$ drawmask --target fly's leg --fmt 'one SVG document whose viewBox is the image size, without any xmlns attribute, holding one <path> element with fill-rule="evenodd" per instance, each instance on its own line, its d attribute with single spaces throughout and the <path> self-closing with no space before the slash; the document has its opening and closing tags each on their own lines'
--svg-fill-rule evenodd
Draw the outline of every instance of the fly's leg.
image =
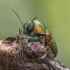
<svg viewBox="0 0 70 70">
<path fill-rule="evenodd" d="M 39 42 L 44 46 L 45 46 L 45 36 L 40 36 L 39 38 Z"/>
<path fill-rule="evenodd" d="M 54 53 L 50 47 L 51 46 L 46 46 L 47 50 L 47 56 L 46 57 L 51 59 L 55 57 L 54 54 Z"/>
</svg>

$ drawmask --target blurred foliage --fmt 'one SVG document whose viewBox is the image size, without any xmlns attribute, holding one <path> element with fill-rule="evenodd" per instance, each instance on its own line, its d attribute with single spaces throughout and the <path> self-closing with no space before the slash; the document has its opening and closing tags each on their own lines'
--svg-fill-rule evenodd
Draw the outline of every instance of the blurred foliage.
<svg viewBox="0 0 70 70">
<path fill-rule="evenodd" d="M 58 54 L 56 58 L 58 60 L 64 64 L 70 66 L 70 61 L 69 63 L 70 59 L 69 61 L 70 57 L 70 42 L 69 44 L 70 40 L 70 0 L 0 0 L 0 39 L 4 39 L 6 37 L 11 36 L 15 36 L 18 31 L 18 28 L 22 28 L 22 26 L 19 20 L 16 15 L 12 12 L 11 7 L 16 11 L 21 18 L 23 22 L 24 23 L 28 21 L 28 20 L 32 20 L 33 18 L 37 16 L 38 17 L 37 19 L 43 22 L 48 28 L 52 33 L 55 40 L 57 44 L 58 50 Z"/>
</svg>

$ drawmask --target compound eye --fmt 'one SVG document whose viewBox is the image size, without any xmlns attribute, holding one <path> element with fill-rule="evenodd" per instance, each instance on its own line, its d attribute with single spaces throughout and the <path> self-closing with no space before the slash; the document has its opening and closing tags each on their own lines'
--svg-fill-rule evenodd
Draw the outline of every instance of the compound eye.
<svg viewBox="0 0 70 70">
<path fill-rule="evenodd" d="M 34 26 L 34 25 L 35 24 L 31 23 L 27 26 L 26 30 L 29 35 L 33 30 Z"/>
</svg>

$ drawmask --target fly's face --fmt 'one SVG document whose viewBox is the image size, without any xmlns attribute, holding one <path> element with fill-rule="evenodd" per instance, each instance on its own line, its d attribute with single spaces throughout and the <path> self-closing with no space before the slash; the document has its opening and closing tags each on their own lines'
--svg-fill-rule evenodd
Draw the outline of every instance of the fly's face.
<svg viewBox="0 0 70 70">
<path fill-rule="evenodd" d="M 30 36 L 34 29 L 34 20 L 38 17 L 35 17 L 32 21 L 28 21 L 28 22 L 24 24 L 23 29 L 24 27 L 23 33 L 27 35 L 29 35 L 30 33 Z"/>
<path fill-rule="evenodd" d="M 34 26 L 33 22 L 29 21 L 28 22 L 24 24 L 24 28 L 23 33 L 27 35 L 31 34 L 33 30 Z"/>
</svg>

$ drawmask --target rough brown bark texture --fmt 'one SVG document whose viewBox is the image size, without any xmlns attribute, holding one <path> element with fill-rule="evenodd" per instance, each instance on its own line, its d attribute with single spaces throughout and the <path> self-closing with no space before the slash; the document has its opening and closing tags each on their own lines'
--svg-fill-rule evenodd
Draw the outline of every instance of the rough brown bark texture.
<svg viewBox="0 0 70 70">
<path fill-rule="evenodd" d="M 64 65 L 58 61 L 57 60 L 44 58 L 45 59 L 35 60 L 34 58 L 42 55 L 43 54 L 45 53 L 44 49 L 45 50 L 41 44 L 37 43 L 38 49 L 36 49 L 29 51 L 25 50 L 24 46 L 25 48 L 27 45 L 24 40 L 23 38 L 23 34 L 21 30 L 19 28 L 19 32 L 16 37 L 8 37 L 3 40 L 0 40 L 0 70 L 70 70 L 70 68 Z M 30 54 L 27 54 L 31 57 L 35 57 L 32 59 L 28 58 L 26 58 L 24 54 L 24 49 L 25 51 L 26 52 Z M 33 51 L 35 50 L 41 54 L 41 55 L 37 54 L 37 53 Z M 40 49 L 39 46 L 42 46 L 40 47 L 44 50 L 40 50 L 42 51 L 38 50 Z M 32 47 L 30 46 L 31 49 L 35 47 Z M 36 42 L 33 43 L 36 45 Z M 34 55 L 35 53 L 35 56 Z"/>
</svg>

